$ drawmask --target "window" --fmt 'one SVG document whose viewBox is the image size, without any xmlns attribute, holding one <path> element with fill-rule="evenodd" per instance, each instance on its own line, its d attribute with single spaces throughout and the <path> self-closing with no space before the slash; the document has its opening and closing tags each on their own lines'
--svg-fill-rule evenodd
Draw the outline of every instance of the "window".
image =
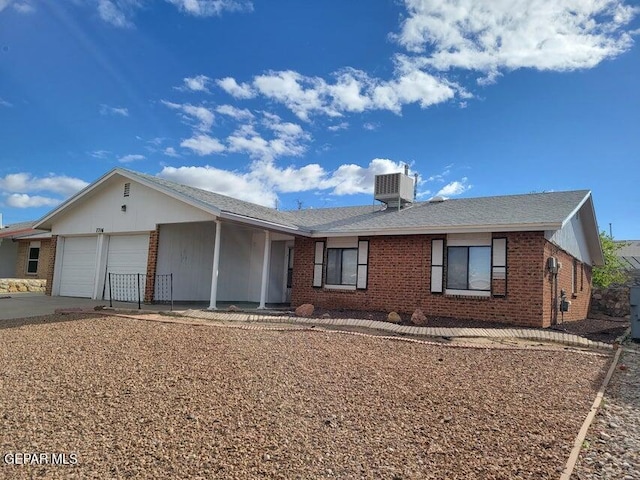
<svg viewBox="0 0 640 480">
<path fill-rule="evenodd" d="M 357 282 L 358 248 L 327 248 L 326 284 L 331 285 L 349 285 L 355 286 Z"/>
<path fill-rule="evenodd" d="M 32 242 L 29 247 L 27 266 L 27 274 L 37 274 L 38 270 L 39 257 L 40 253 L 40 242 Z"/>
<path fill-rule="evenodd" d="M 454 246 L 447 248 L 447 289 L 460 290 L 490 291 L 491 265 L 491 247 L 487 246 Z"/>
<path fill-rule="evenodd" d="M 572 283 L 571 287 L 572 289 L 572 293 L 574 296 L 577 292 L 577 280 L 578 268 L 577 261 L 574 257 L 572 265 Z"/>
</svg>

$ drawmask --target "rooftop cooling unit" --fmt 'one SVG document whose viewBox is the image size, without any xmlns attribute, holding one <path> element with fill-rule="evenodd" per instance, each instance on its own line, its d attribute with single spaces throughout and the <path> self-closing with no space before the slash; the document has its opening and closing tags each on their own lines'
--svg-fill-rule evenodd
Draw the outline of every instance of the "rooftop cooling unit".
<svg viewBox="0 0 640 480">
<path fill-rule="evenodd" d="M 384 203 L 391 207 L 401 207 L 408 203 L 414 202 L 414 179 L 410 176 L 399 173 L 392 173 L 394 174 L 375 175 L 375 184 L 374 195 L 375 199 Z"/>
</svg>

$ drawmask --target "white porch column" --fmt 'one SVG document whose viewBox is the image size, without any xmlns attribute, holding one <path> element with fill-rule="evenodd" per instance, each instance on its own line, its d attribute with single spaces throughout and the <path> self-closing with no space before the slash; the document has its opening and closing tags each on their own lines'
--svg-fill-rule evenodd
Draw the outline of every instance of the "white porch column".
<svg viewBox="0 0 640 480">
<path fill-rule="evenodd" d="M 260 298 L 260 304 L 258 309 L 265 309 L 266 298 L 268 278 L 268 269 L 270 257 L 270 249 L 271 245 L 270 236 L 270 232 L 267 230 L 265 230 L 265 238 L 262 271 L 261 291 Z"/>
<path fill-rule="evenodd" d="M 214 251 L 212 273 L 212 277 L 210 299 L 210 306 L 207 308 L 210 310 L 216 310 L 217 308 L 216 304 L 217 298 L 217 290 L 220 249 L 221 221 L 217 220 L 215 221 L 215 225 L 216 223 L 214 242 Z"/>
</svg>

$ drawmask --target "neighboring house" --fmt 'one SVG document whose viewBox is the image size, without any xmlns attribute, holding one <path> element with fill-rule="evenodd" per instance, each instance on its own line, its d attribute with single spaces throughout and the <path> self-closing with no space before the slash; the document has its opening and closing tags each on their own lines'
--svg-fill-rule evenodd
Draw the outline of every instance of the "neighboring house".
<svg viewBox="0 0 640 480">
<path fill-rule="evenodd" d="M 615 242 L 623 245 L 616 253 L 622 260 L 625 267 L 634 283 L 640 284 L 640 240 L 630 240 L 626 241 L 619 241 Z"/>
<path fill-rule="evenodd" d="M 290 302 L 294 306 L 309 302 L 324 308 L 395 311 L 410 313 L 419 307 L 428 315 L 503 322 L 517 325 L 548 326 L 561 320 L 578 320 L 587 316 L 591 286 L 591 266 L 603 263 L 591 193 L 585 190 L 482 198 L 413 202 L 413 178 L 400 174 L 376 176 L 376 197 L 387 205 L 279 211 L 117 167 L 45 216 L 34 227 L 51 231 L 55 262 L 48 284 L 49 294 L 97 298 L 107 298 L 108 273 L 146 273 L 145 299 L 154 299 L 154 275 L 173 274 L 174 300 L 207 301 L 213 310 L 219 301 L 271 303 Z M 571 304 L 567 312 L 559 311 L 561 290 Z"/>
<path fill-rule="evenodd" d="M 51 241 L 51 235 L 49 231 L 34 229 L 35 221 L 13 224 L 0 229 L 0 278 L 37 279 L 46 279 L 50 273 L 52 260 L 50 247 Z"/>
</svg>

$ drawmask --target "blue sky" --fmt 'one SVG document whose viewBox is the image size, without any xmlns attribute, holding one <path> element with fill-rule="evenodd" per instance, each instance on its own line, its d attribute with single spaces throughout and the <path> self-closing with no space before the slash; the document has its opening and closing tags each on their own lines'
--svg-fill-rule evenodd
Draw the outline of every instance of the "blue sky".
<svg viewBox="0 0 640 480">
<path fill-rule="evenodd" d="M 592 189 L 600 227 L 620 239 L 640 239 L 640 82 L 640 4 L 618 0 L 507 0 L 499 2 L 418 0 L 326 1 L 319 2 L 218 0 L 0 0 L 0 209 L 5 224 L 36 219 L 115 166 L 125 167 L 282 209 L 371 204 L 373 175 L 398 171 L 405 163 L 420 176 L 419 197 L 425 199 L 437 194 L 451 198 L 578 189 Z"/>
</svg>

